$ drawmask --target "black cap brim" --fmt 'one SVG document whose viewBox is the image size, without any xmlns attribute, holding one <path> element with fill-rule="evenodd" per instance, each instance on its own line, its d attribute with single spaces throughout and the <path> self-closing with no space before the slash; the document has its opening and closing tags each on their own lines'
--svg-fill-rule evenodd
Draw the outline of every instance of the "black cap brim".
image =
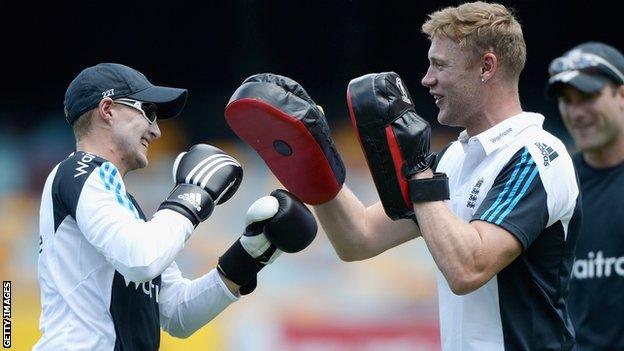
<svg viewBox="0 0 624 351">
<path fill-rule="evenodd" d="M 157 105 L 157 114 L 159 119 L 165 119 L 174 117 L 180 114 L 185 105 L 187 99 L 188 91 L 185 89 L 157 86 L 154 85 L 127 96 L 130 98 L 145 102 L 150 102 Z"/>
<path fill-rule="evenodd" d="M 546 89 L 547 96 L 551 97 L 555 97 L 563 85 L 568 84 L 585 94 L 590 95 L 594 94 L 600 91 L 610 79 L 599 75 L 594 75 L 577 71 L 568 71 L 552 76 L 549 80 Z"/>
</svg>

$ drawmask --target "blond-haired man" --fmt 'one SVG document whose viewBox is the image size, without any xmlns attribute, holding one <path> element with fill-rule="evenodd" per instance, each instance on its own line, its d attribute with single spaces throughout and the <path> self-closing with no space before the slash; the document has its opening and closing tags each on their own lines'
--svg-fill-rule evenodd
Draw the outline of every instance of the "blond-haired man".
<svg viewBox="0 0 624 351">
<path fill-rule="evenodd" d="M 288 78 L 267 74 L 249 77 L 233 95 L 226 111 L 226 118 L 240 136 L 254 147 L 289 190 L 312 205 L 338 255 L 345 261 L 364 260 L 414 238 L 423 237 L 440 271 L 438 286 L 441 335 L 443 350 L 568 350 L 574 347 L 574 333 L 565 304 L 580 216 L 578 188 L 571 159 L 562 142 L 542 129 L 543 115 L 522 111 L 518 90 L 519 76 L 525 62 L 526 50 L 521 27 L 509 10 L 502 5 L 476 2 L 443 9 L 432 14 L 422 28 L 431 41 L 428 70 L 421 82 L 432 94 L 439 109 L 438 120 L 443 124 L 466 129 L 434 158 L 429 149 L 430 126 L 415 113 L 411 98 L 400 77 L 394 72 L 371 74 L 352 80 L 347 91 L 347 102 L 382 200 L 366 208 L 344 184 L 344 167 L 330 138 L 323 112 L 297 83 Z M 390 196 L 400 186 L 402 199 Z M 402 202 L 408 211 L 395 212 Z M 254 128 L 245 124 L 254 115 Z M 415 215 L 412 219 L 392 220 Z"/>
<path fill-rule="evenodd" d="M 571 159 L 560 141 L 542 129 L 543 115 L 522 111 L 518 90 L 519 75 L 525 63 L 526 49 L 521 27 L 510 11 L 501 5 L 476 2 L 448 8 L 432 13 L 421 29 L 432 40 L 428 55 L 430 64 L 422 83 L 434 98 L 439 109 L 438 120 L 441 124 L 466 128 L 457 139 L 438 153 L 433 169 L 449 176 L 450 200 L 413 203 L 418 225 L 408 221 L 390 221 L 384 214 L 380 202 L 366 209 L 345 186 L 334 200 L 314 208 L 340 257 L 348 261 L 365 259 L 418 236 L 423 237 L 440 271 L 438 287 L 442 348 L 446 350 L 504 350 L 571 349 L 574 345 L 574 334 L 565 304 L 579 221 L 578 190 Z M 432 169 L 416 173 L 415 178 L 432 178 Z"/>
</svg>

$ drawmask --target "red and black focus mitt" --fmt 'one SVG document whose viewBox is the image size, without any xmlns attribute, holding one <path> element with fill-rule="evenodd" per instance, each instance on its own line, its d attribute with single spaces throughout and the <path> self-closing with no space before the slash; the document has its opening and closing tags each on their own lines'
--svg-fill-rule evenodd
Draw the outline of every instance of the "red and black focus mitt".
<svg viewBox="0 0 624 351">
<path fill-rule="evenodd" d="M 418 180 L 410 180 L 412 176 L 431 167 L 435 160 L 435 154 L 430 152 L 430 125 L 415 112 L 412 98 L 399 77 L 394 71 L 375 74 L 370 74 L 354 79 L 349 83 L 347 91 L 347 101 L 351 120 L 356 130 L 370 170 L 386 214 L 392 219 L 407 218 L 414 218 L 413 202 L 435 201 L 449 199 L 448 179 L 444 173 L 435 174 L 432 179 Z"/>
<path fill-rule="evenodd" d="M 293 194 L 305 203 L 316 205 L 324 203 L 334 198 L 343 185 L 345 178 L 345 169 L 342 161 L 331 138 L 330 131 L 322 109 L 311 99 L 301 85 L 289 78 L 271 73 L 255 74 L 244 80 L 242 84 L 233 94 L 225 110 L 226 121 L 237 135 L 257 151 L 281 183 Z"/>
</svg>

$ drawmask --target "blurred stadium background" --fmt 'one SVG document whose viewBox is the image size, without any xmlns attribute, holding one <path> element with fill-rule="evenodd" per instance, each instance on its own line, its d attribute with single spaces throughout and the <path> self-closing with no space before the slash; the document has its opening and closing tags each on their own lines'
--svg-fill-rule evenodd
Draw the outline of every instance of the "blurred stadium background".
<svg viewBox="0 0 624 351">
<path fill-rule="evenodd" d="M 245 166 L 245 177 L 237 196 L 216 210 L 210 220 L 200 226 L 177 261 L 188 278 L 197 278 L 215 266 L 218 256 L 242 233 L 244 211 L 254 200 L 281 186 L 253 150 L 240 143 L 224 122 L 223 109 L 230 95 L 245 77 L 258 72 L 275 72 L 298 80 L 325 110 L 347 169 L 347 183 L 366 205 L 379 199 L 349 122 L 344 97 L 348 80 L 366 73 L 393 70 L 399 73 L 410 90 L 420 113 L 434 125 L 435 151 L 457 136 L 459 130 L 439 126 L 435 120 L 436 106 L 419 81 L 426 71 L 428 42 L 419 29 L 429 12 L 459 2 L 445 1 L 418 2 L 342 1 L 334 2 L 249 0 L 189 5 L 179 2 L 122 3 L 86 2 L 77 7 L 50 3 L 2 5 L 0 25 L 3 33 L 2 75 L 0 93 L 0 278 L 13 281 L 12 349 L 29 350 L 39 337 L 38 324 L 40 305 L 36 274 L 40 191 L 48 172 L 74 149 L 73 136 L 62 115 L 62 100 L 67 85 L 81 69 L 99 62 L 120 62 L 141 70 L 153 83 L 190 88 L 190 97 L 183 117 L 159 123 L 164 136 L 150 147 L 150 167 L 126 176 L 127 186 L 150 216 L 171 187 L 170 168 L 176 154 L 199 141 L 214 144 L 233 154 Z M 285 255 L 261 273 L 258 290 L 240 300 L 189 339 L 179 340 L 163 335 L 161 350 L 438 350 L 436 268 L 421 239 L 412 241 L 365 262 L 341 263 L 321 230 L 311 247 L 298 255 Z M 516 9 L 528 46 L 528 58 L 520 86 L 524 109 L 546 114 L 546 128 L 562 138 L 574 150 L 560 121 L 555 104 L 542 95 L 549 61 L 580 41 L 601 40 L 624 50 L 624 40 L 618 27 L 621 20 L 616 1 L 593 1 L 589 11 L 586 2 L 564 1 L 502 1 Z"/>
</svg>

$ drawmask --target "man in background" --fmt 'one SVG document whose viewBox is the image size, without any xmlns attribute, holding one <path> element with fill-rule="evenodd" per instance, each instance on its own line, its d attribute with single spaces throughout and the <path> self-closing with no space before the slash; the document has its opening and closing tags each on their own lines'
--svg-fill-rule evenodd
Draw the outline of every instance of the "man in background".
<svg viewBox="0 0 624 351">
<path fill-rule="evenodd" d="M 624 250 L 624 197 L 622 193 L 624 186 L 624 56 L 616 49 L 606 44 L 597 42 L 589 42 L 578 45 L 552 61 L 549 70 L 550 76 L 546 93 L 557 98 L 559 110 L 564 123 L 580 151 L 572 158 L 578 173 L 582 196 L 583 221 L 576 251 L 576 260 L 573 266 L 569 305 L 572 320 L 575 327 L 579 350 L 589 350 L 624 349 Z"/>
</svg>

